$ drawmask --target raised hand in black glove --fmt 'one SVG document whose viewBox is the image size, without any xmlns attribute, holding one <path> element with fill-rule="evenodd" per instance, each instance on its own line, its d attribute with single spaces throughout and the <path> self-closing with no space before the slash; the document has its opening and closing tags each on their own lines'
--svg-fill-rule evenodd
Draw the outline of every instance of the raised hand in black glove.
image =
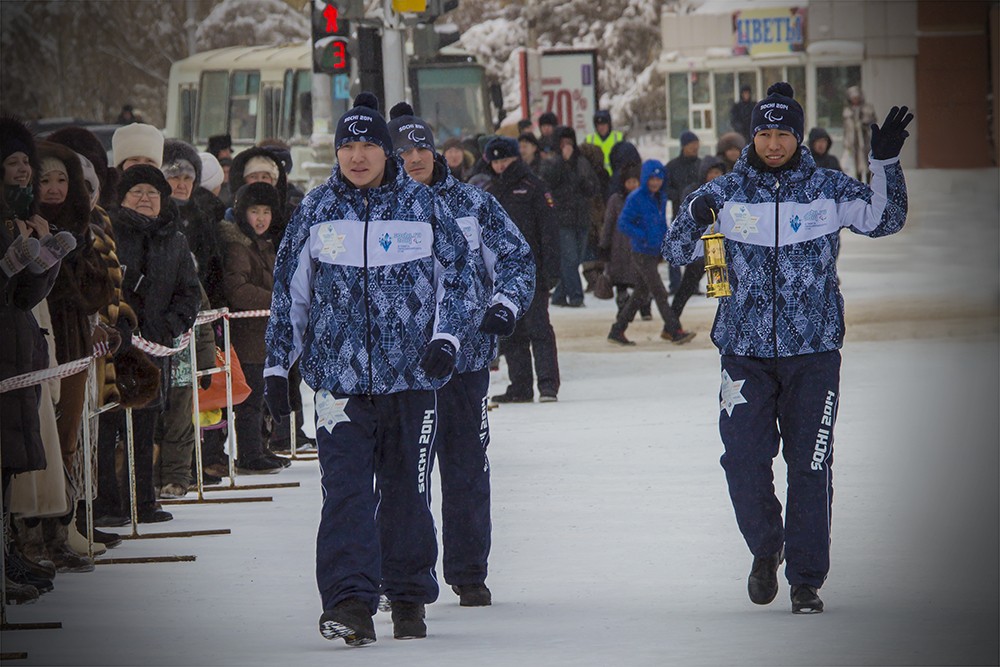
<svg viewBox="0 0 1000 667">
<path fill-rule="evenodd" d="M 693 200 L 690 204 L 690 213 L 697 223 L 704 225 L 710 225 L 714 223 L 717 217 L 719 210 L 712 197 L 708 195 L 701 195 Z"/>
<path fill-rule="evenodd" d="M 289 401 L 289 386 L 287 378 L 276 375 L 272 375 L 264 378 L 265 387 L 264 390 L 264 399 L 268 410 L 275 423 L 281 423 L 282 419 L 291 413 L 291 409 Z"/>
<path fill-rule="evenodd" d="M 424 351 L 419 363 L 427 376 L 432 379 L 441 379 L 448 376 L 454 368 L 455 364 L 456 350 L 453 344 L 445 339 L 433 339 L 427 346 Z"/>
<path fill-rule="evenodd" d="M 512 334 L 515 328 L 516 322 L 515 316 L 511 310 L 502 304 L 498 303 L 491 306 L 486 312 L 479 328 L 484 333 L 506 337 Z"/>
<path fill-rule="evenodd" d="M 873 158 L 881 160 L 890 159 L 898 156 L 905 140 L 909 135 L 905 128 L 913 118 L 913 113 L 908 113 L 908 106 L 898 107 L 894 106 L 887 115 L 881 127 L 875 124 L 871 124 L 871 147 Z"/>
</svg>

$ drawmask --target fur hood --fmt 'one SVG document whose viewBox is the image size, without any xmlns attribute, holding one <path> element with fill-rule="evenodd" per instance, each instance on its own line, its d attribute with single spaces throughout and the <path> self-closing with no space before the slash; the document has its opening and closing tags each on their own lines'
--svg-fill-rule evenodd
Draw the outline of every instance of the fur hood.
<svg viewBox="0 0 1000 667">
<path fill-rule="evenodd" d="M 60 229 L 69 231 L 78 236 L 83 236 L 88 230 L 91 210 L 89 193 L 84 179 L 82 167 L 78 154 L 68 147 L 50 141 L 40 140 L 35 143 L 39 162 L 52 158 L 58 160 L 65 165 L 68 179 L 68 190 L 65 201 L 58 208 L 58 213 L 48 221 Z"/>
</svg>

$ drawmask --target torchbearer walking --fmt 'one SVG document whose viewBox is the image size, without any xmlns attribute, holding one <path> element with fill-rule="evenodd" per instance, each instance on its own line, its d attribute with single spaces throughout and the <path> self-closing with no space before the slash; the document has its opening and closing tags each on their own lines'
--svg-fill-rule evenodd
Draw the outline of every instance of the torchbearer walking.
<svg viewBox="0 0 1000 667">
<path fill-rule="evenodd" d="M 820 613 L 824 607 L 818 593 L 829 571 L 834 429 L 840 397 L 839 377 L 844 329 L 843 303 L 836 268 L 841 228 L 874 238 L 896 233 L 904 226 L 908 200 L 899 156 L 912 116 L 905 107 L 891 109 L 881 127 L 872 124 L 871 186 L 837 172 L 816 167 L 808 148 L 803 146 L 803 112 L 787 82 L 769 87 L 768 96 L 755 105 L 752 118 L 753 143 L 745 148 L 733 171 L 704 185 L 687 197 L 665 240 L 663 251 L 668 261 L 684 264 L 692 261 L 700 237 L 717 218 L 729 260 L 729 280 L 732 294 L 721 301 L 711 337 L 721 353 L 720 429 L 725 451 L 721 459 L 740 530 L 754 558 L 748 582 L 749 598 L 756 604 L 770 604 L 778 591 L 777 570 L 785 560 L 793 613 Z M 772 464 L 780 443 L 789 470 L 784 524 L 781 504 L 774 494 Z"/>
</svg>

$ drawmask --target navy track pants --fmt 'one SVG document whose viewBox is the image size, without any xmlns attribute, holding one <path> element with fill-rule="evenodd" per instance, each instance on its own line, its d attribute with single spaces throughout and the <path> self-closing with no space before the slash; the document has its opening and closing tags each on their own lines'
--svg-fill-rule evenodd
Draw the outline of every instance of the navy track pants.
<svg viewBox="0 0 1000 667">
<path fill-rule="evenodd" d="M 480 370 L 454 375 L 448 383 L 437 392 L 440 415 L 440 435 L 435 445 L 436 465 L 441 475 L 443 552 L 443 573 L 446 582 L 453 585 L 483 583 L 487 575 L 487 563 L 491 545 L 490 486 L 490 469 L 486 451 L 490 440 L 488 412 L 489 367 Z"/>
<path fill-rule="evenodd" d="M 809 584 L 820 588 L 829 572 L 832 499 L 833 432 L 839 400 L 840 351 L 831 351 L 790 357 L 767 359 L 725 355 L 721 356 L 720 429 L 725 451 L 721 459 L 739 527 L 751 552 L 757 557 L 769 556 L 785 546 L 786 577 L 791 585 Z M 772 465 L 779 451 L 779 440 L 787 468 L 787 493 L 784 526 L 782 522 L 782 506 L 775 494 Z"/>
<path fill-rule="evenodd" d="M 436 399 L 434 391 L 406 391 L 380 396 L 336 396 L 323 389 L 316 394 L 317 442 L 324 498 L 317 540 L 317 580 L 324 611 L 349 598 L 362 599 L 375 614 L 381 589 L 390 599 L 432 604 L 438 596 L 438 584 L 436 575 L 437 543 L 430 507 L 430 477 L 437 426 Z"/>
</svg>

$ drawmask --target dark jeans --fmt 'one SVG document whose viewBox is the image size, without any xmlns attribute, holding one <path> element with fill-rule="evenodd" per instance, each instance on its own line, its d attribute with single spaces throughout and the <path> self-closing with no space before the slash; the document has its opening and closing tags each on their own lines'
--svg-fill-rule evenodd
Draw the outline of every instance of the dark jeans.
<svg viewBox="0 0 1000 667">
<path fill-rule="evenodd" d="M 123 446 L 127 448 L 125 411 L 103 413 L 99 418 L 98 459 L 98 493 L 94 504 L 95 514 L 128 515 L 130 511 L 128 486 L 119 487 L 115 464 L 115 446 L 120 435 Z M 153 486 L 153 438 L 160 407 L 132 410 L 134 442 L 136 496 L 139 511 L 153 507 L 155 503 L 155 492 Z M 128 462 L 126 453 L 125 485 L 128 479 Z"/>
<path fill-rule="evenodd" d="M 567 302 L 571 305 L 578 305 L 583 303 L 584 295 L 579 269 L 584 257 L 586 249 L 588 234 L 588 227 L 576 227 L 560 226 L 559 230 L 560 242 L 560 282 L 552 294 L 553 303 Z"/>
<path fill-rule="evenodd" d="M 262 434 L 264 381 L 263 376 L 264 364 L 252 364 L 243 362 L 242 367 L 246 381 L 251 390 L 250 394 L 242 404 L 234 406 L 234 420 L 237 443 L 238 461 L 243 462 L 249 462 L 262 456 L 264 447 Z"/>
<path fill-rule="evenodd" d="M 661 260 L 658 256 L 634 252 L 632 258 L 634 268 L 639 277 L 639 283 L 633 291 L 624 307 L 618 311 L 615 327 L 622 332 L 626 329 L 640 307 L 651 295 L 664 322 L 664 330 L 674 334 L 681 329 L 680 323 L 670 306 L 667 291 L 659 275 L 658 266 Z"/>
<path fill-rule="evenodd" d="M 534 369 L 537 374 L 539 393 L 546 395 L 557 395 L 560 384 L 560 379 L 555 334 L 550 322 L 548 310 L 548 292 L 544 290 L 537 290 L 530 306 L 521 319 L 517 322 L 514 333 L 510 337 L 500 340 L 500 351 L 506 358 L 510 383 L 507 394 L 522 398 L 533 398 L 534 378 L 532 372 L 532 357 L 534 357 Z"/>
<path fill-rule="evenodd" d="M 701 280 L 705 273 L 704 258 L 698 258 L 685 267 L 679 289 L 675 291 L 674 298 L 670 306 L 679 320 L 686 303 L 697 291 Z"/>
</svg>

